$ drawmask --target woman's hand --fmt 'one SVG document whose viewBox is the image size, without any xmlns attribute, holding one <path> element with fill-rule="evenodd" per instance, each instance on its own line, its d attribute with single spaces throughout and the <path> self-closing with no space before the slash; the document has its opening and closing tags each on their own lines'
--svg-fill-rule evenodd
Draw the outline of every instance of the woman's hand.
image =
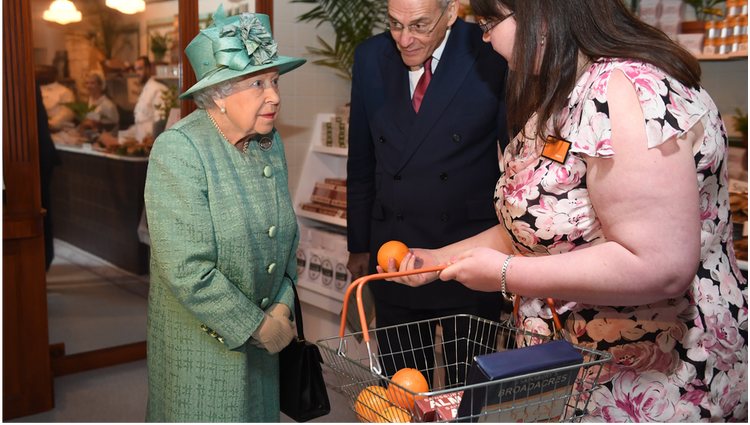
<svg viewBox="0 0 750 425">
<path fill-rule="evenodd" d="M 473 248 L 463 252 L 456 257 L 452 259 L 448 266 L 439 274 L 439 278 L 444 281 L 453 280 L 457 280 L 465 286 L 473 290 L 485 292 L 500 292 L 500 286 L 502 265 L 508 255 L 490 248 Z"/>
<path fill-rule="evenodd" d="M 401 261 L 400 267 L 397 270 L 394 258 L 389 259 L 389 265 L 388 270 L 384 270 L 378 264 L 377 269 L 379 273 L 392 272 L 399 272 L 409 271 L 421 268 L 432 267 L 440 265 L 439 258 L 439 250 L 418 249 L 410 249 Z M 421 286 L 434 281 L 438 278 L 438 272 L 429 272 L 410 275 L 396 278 L 386 279 L 387 280 L 415 287 Z"/>
</svg>

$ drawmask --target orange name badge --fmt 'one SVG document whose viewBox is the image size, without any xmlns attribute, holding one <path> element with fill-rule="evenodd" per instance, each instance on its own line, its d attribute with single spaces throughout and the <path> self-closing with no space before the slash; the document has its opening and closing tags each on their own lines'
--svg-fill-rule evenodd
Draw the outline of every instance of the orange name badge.
<svg viewBox="0 0 750 425">
<path fill-rule="evenodd" d="M 571 144 L 568 140 L 560 139 L 550 135 L 546 139 L 542 154 L 542 156 L 558 163 L 564 164 L 568 154 Z"/>
</svg>

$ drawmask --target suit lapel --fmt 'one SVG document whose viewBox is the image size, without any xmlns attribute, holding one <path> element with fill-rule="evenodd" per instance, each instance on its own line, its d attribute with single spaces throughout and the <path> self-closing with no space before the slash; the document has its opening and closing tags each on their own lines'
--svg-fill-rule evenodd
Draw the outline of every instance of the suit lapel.
<svg viewBox="0 0 750 425">
<path fill-rule="evenodd" d="M 407 136 L 397 170 L 401 170 L 421 144 L 426 142 L 426 138 L 430 131 L 444 114 L 448 111 L 450 102 L 463 85 L 464 80 L 476 61 L 475 41 L 467 39 L 467 24 L 460 20 L 456 20 L 437 68 L 427 89 L 419 113 L 415 115 L 408 95 L 406 103 L 411 115 L 402 116 L 401 120 L 408 119 L 413 122 L 410 131 L 405 132 Z M 406 90 L 408 94 L 408 75 L 406 75 Z"/>
<path fill-rule="evenodd" d="M 381 75 L 389 77 L 385 79 L 385 91 L 387 107 L 392 119 L 393 123 L 406 137 L 411 131 L 416 113 L 414 111 L 411 103 L 410 94 L 408 69 L 404 64 L 398 51 L 394 45 L 393 52 L 385 57 L 382 63 Z"/>
</svg>

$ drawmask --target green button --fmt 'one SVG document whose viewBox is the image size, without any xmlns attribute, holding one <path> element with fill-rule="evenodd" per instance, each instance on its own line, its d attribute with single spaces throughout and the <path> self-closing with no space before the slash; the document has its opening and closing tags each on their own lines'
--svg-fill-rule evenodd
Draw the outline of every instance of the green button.
<svg viewBox="0 0 750 425">
<path fill-rule="evenodd" d="M 263 172 L 264 176 L 268 178 L 270 178 L 272 175 L 272 168 L 269 166 L 265 166 Z"/>
<path fill-rule="evenodd" d="M 271 226 L 268 230 L 268 234 L 269 238 L 274 238 L 277 232 L 277 227 L 275 226 Z"/>
</svg>

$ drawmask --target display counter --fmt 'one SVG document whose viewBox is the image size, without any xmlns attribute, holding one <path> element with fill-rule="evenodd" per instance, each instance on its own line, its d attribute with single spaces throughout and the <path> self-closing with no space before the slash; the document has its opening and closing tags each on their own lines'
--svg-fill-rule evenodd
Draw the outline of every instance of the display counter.
<svg viewBox="0 0 750 425">
<path fill-rule="evenodd" d="M 74 146 L 56 144 L 62 163 L 54 168 L 51 191 L 51 211 L 54 236 L 95 255 L 125 270 L 140 275 L 148 272 L 148 246 L 140 242 L 137 231 L 144 205 L 144 189 L 148 158 L 125 156 L 91 150 L 89 144 Z"/>
</svg>

